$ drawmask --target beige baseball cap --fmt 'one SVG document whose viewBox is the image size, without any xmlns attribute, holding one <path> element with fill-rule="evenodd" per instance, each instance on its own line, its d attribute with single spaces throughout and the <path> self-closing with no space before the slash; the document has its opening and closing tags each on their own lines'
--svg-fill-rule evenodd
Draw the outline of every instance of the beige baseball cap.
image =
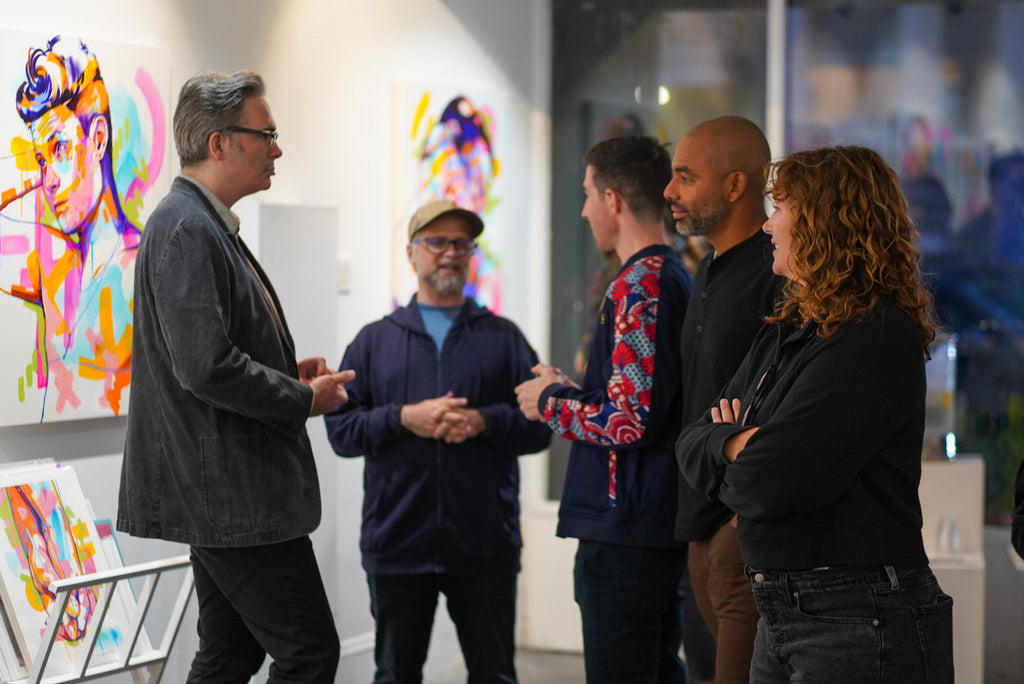
<svg viewBox="0 0 1024 684">
<path fill-rule="evenodd" d="M 481 219 L 476 213 L 460 207 L 453 201 L 449 199 L 441 199 L 423 205 L 417 209 L 410 220 L 408 232 L 410 242 L 416 233 L 444 215 L 454 214 L 460 216 L 466 221 L 470 229 L 470 237 L 475 238 L 483 231 L 484 225 Z"/>
</svg>

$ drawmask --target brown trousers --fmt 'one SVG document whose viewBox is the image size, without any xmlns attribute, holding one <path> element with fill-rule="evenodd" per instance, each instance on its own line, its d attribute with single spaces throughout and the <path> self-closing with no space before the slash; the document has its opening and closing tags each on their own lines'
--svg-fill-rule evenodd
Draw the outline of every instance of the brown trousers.
<svg viewBox="0 0 1024 684">
<path fill-rule="evenodd" d="M 716 684 L 746 684 L 749 680 L 750 665 L 759 616 L 739 548 L 735 529 L 731 523 L 726 523 L 709 539 L 689 543 L 689 569 L 695 598 L 700 612 L 716 641 Z"/>
</svg>

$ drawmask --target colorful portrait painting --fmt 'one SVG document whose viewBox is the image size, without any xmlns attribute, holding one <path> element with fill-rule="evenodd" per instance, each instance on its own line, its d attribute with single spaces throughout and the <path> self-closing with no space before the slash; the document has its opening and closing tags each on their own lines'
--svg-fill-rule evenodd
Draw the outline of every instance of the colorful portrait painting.
<svg viewBox="0 0 1024 684">
<path fill-rule="evenodd" d="M 109 569 L 110 565 L 102 553 L 99 537 L 73 468 L 55 467 L 3 476 L 0 482 L 0 576 L 4 606 L 15 629 L 19 650 L 30 658 L 35 656 L 57 595 L 49 588 L 54 581 Z M 72 591 L 66 614 L 57 628 L 56 645 L 47 672 L 68 672 L 85 654 L 86 639 L 95 625 L 100 596 L 95 586 Z M 112 603 L 94 649 L 93 663 L 102 662 L 116 656 L 120 648 L 126 645 L 127 615 Z"/>
<path fill-rule="evenodd" d="M 494 237 L 501 229 L 500 213 L 501 191 L 500 123 L 503 98 L 496 94 L 432 86 L 395 85 L 395 197 L 393 238 L 397 247 L 408 240 L 407 222 L 418 206 L 436 199 L 450 199 L 482 216 L 486 227 L 472 258 L 464 293 L 499 314 L 503 307 L 503 288 L 501 268 Z M 392 293 L 394 306 L 404 305 L 416 288 L 416 279 L 402 249 L 394 249 Z"/>
<path fill-rule="evenodd" d="M 166 55 L 160 50 L 105 45 L 69 36 L 38 36 L 0 31 L 0 139 L 9 152 L 0 164 L 0 314 L 6 323 L 0 335 L 0 425 L 121 415 L 127 410 L 131 373 L 131 327 L 135 254 L 147 213 L 169 187 L 166 166 L 169 74 Z"/>
</svg>

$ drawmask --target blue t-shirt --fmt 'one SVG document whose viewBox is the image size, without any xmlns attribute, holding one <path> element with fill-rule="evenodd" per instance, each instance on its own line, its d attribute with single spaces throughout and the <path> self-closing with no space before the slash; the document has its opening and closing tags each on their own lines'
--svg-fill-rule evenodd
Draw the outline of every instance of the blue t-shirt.
<svg viewBox="0 0 1024 684">
<path fill-rule="evenodd" d="M 436 307 L 419 303 L 418 306 L 423 324 L 426 331 L 433 339 L 438 350 L 442 349 L 444 340 L 454 320 L 461 309 L 461 305 L 449 307 Z"/>
</svg>

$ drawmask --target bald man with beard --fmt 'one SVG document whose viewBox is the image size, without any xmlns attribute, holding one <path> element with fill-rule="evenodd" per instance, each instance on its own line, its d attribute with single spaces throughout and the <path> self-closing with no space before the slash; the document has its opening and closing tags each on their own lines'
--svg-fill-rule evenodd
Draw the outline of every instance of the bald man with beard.
<svg viewBox="0 0 1024 684">
<path fill-rule="evenodd" d="M 764 171 L 770 160 L 769 145 L 759 127 L 741 116 L 726 116 L 699 123 L 680 140 L 672 160 L 673 176 L 665 191 L 680 235 L 705 237 L 712 248 L 699 265 L 690 302 L 682 326 L 683 426 L 700 418 L 719 398 L 718 393 L 738 368 L 765 316 L 771 313 L 782 283 L 771 271 L 770 237 L 760 230 L 767 218 L 763 201 Z M 689 543 L 689 570 L 698 607 L 716 642 L 716 683 L 748 682 L 758 614 L 736 538 L 732 511 L 718 500 L 711 500 L 692 488 L 680 474 L 676 538 Z"/>
</svg>

